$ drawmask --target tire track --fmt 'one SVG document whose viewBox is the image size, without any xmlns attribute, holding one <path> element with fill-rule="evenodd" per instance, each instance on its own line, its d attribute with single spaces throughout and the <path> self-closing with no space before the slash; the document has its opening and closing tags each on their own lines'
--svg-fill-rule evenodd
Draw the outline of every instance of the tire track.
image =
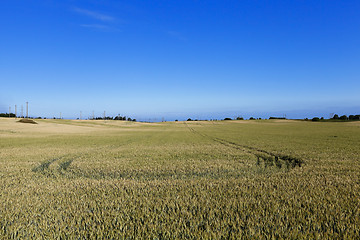
<svg viewBox="0 0 360 240">
<path fill-rule="evenodd" d="M 257 156 L 257 165 L 260 165 L 261 161 L 264 161 L 265 166 L 269 166 L 274 165 L 280 169 L 284 164 L 288 168 L 300 167 L 304 164 L 303 160 L 292 156 L 286 155 L 278 154 L 261 149 L 250 146 L 240 144 L 220 138 L 211 136 L 197 131 L 184 122 L 189 131 L 193 133 L 212 140 L 225 146 L 245 152 Z"/>
<path fill-rule="evenodd" d="M 54 162 L 58 162 L 58 167 L 56 168 L 58 173 L 63 174 L 67 171 L 73 161 L 84 156 L 93 154 L 93 153 L 102 151 L 102 150 L 114 147 L 113 145 L 109 146 L 103 146 L 84 153 L 84 152 L 77 153 L 73 154 L 66 154 L 59 157 L 44 161 L 37 166 L 33 168 L 32 167 L 32 171 L 36 173 L 47 174 L 53 174 L 55 173 L 54 169 L 50 169 L 50 165 L 54 163 Z M 129 144 L 133 142 L 134 141 L 128 141 L 123 144 L 115 146 L 117 147 L 124 146 Z"/>
</svg>

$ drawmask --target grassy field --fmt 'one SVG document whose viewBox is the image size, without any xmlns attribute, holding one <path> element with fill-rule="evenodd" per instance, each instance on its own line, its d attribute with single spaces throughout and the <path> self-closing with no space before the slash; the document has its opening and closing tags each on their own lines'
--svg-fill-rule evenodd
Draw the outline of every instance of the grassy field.
<svg viewBox="0 0 360 240">
<path fill-rule="evenodd" d="M 31 239 L 73 238 L 80 239 L 169 239 L 177 238 L 251 239 L 354 239 L 360 237 L 360 122 L 310 122 L 282 120 L 146 123 L 110 121 L 37 120 L 38 124 L 19 123 L 14 119 L 1 118 L 0 123 L 0 238 Z"/>
</svg>

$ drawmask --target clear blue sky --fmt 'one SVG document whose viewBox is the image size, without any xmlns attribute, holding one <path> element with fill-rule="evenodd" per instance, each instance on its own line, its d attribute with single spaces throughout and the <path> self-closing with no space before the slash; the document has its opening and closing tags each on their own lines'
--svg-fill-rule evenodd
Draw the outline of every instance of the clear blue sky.
<svg viewBox="0 0 360 240">
<path fill-rule="evenodd" d="M 289 117 L 313 117 L 314 115 L 328 117 L 331 112 L 342 114 L 360 114 L 360 1 L 309 1 L 264 1 L 258 0 L 214 1 L 210 0 L 176 1 L 144 1 L 130 0 L 126 1 L 22 0 L 3 0 L 0 4 L 0 79 L 1 83 L 0 112 L 8 112 L 10 105 L 13 113 L 16 103 L 19 109 L 28 100 L 30 116 L 59 117 L 60 111 L 65 118 L 79 118 L 79 112 L 83 111 L 83 117 L 91 116 L 94 110 L 96 116 L 102 116 L 104 109 L 111 117 L 120 114 L 141 119 L 211 118 L 242 116 L 266 117 L 285 114 Z"/>
</svg>

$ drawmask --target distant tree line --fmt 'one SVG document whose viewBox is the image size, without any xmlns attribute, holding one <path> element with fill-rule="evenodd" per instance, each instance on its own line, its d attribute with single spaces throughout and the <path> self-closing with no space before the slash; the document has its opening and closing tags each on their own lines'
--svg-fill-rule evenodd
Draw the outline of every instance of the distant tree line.
<svg viewBox="0 0 360 240">
<path fill-rule="evenodd" d="M 9 113 L 11 114 L 7 113 L 0 113 L 0 117 L 15 117 L 17 116 L 13 113 Z"/>
<path fill-rule="evenodd" d="M 313 121 L 356 121 L 360 120 L 360 115 L 348 115 L 350 116 L 344 115 L 340 116 L 336 114 L 331 118 L 329 119 L 324 119 L 324 117 L 318 118 L 320 117 L 315 117 L 311 119 L 310 120 Z M 244 118 L 243 117 L 239 117 L 233 118 L 227 117 L 223 119 L 224 121 L 235 120 L 244 120 Z M 283 120 L 288 119 L 285 117 L 269 117 L 270 120 L 278 119 Z M 247 120 L 260 120 L 263 118 L 257 118 L 251 117 Z M 198 120 L 193 120 L 189 118 L 187 121 L 196 121 Z M 305 120 L 309 120 L 308 118 L 303 119 Z"/>
<path fill-rule="evenodd" d="M 324 117 L 318 118 L 320 117 L 315 117 L 311 119 L 306 118 L 304 119 L 305 121 L 309 120 L 314 121 L 360 121 L 360 114 L 354 115 L 348 115 L 350 116 L 345 115 L 339 116 L 338 114 L 334 114 L 332 118 L 328 119 L 324 119 Z M 129 117 L 118 115 L 115 117 L 109 117 L 111 116 L 101 117 L 91 118 L 91 120 L 112 120 L 127 121 L 131 121 L 136 122 L 136 119 L 133 119 Z M 14 113 L 0 113 L 0 117 L 8 117 L 15 118 L 16 116 Z M 227 117 L 222 120 L 228 121 L 231 120 L 244 120 L 244 118 L 243 117 L 239 117 L 233 118 Z M 269 117 L 269 119 L 287 119 L 284 117 Z M 258 118 L 250 117 L 249 120 L 261 120 L 261 118 Z M 194 119 L 188 118 L 187 121 L 198 121 L 198 119 Z M 216 121 L 216 119 L 211 119 L 211 121 Z M 41 120 L 41 117 L 36 118 Z M 21 118 L 21 116 L 17 116 L 19 117 Z M 179 120 L 174 120 L 177 121 Z M 206 121 L 208 120 L 203 120 Z"/>
<path fill-rule="evenodd" d="M 336 114 L 330 119 L 337 120 L 360 120 L 360 115 L 348 115 L 350 116 L 344 115 L 340 116 L 340 117 Z"/>
<path fill-rule="evenodd" d="M 324 117 L 318 118 L 320 117 L 315 117 L 311 119 L 313 121 L 359 121 L 360 119 L 360 115 L 348 115 L 350 116 L 344 115 L 340 116 L 337 114 L 335 114 L 332 118 L 328 119 L 324 119 Z M 309 120 L 310 119 L 305 118 L 305 120 Z"/>
<path fill-rule="evenodd" d="M 237 117 L 233 119 L 229 117 L 227 117 L 223 119 L 224 121 L 235 120 L 244 120 L 244 118 L 242 117 Z M 263 118 L 258 118 L 250 117 L 249 120 L 260 120 Z"/>
<path fill-rule="evenodd" d="M 114 120 L 127 121 L 131 121 L 136 122 L 136 119 L 133 119 L 129 117 L 123 116 L 117 115 L 119 116 L 113 117 L 107 116 L 106 115 L 105 120 Z M 0 113 L 0 117 L 5 117 L 9 118 L 9 117 L 13 118 L 17 117 L 22 118 L 24 118 L 24 116 L 17 116 L 13 113 Z M 104 120 L 104 118 L 102 117 L 97 117 L 93 119 L 91 120 Z M 42 119 L 42 117 L 27 117 L 29 118 Z M 45 116 L 43 119 L 47 119 Z M 53 119 L 57 119 L 55 116 Z M 79 119 L 78 117 L 77 119 Z"/>
<path fill-rule="evenodd" d="M 287 119 L 284 117 L 271 117 L 268 119 Z"/>
<path fill-rule="evenodd" d="M 136 122 L 136 119 L 133 119 L 129 117 L 123 116 L 117 115 L 119 116 L 113 117 L 106 116 L 105 118 L 101 117 L 97 117 L 91 120 L 112 120 L 127 121 L 131 121 Z"/>
<path fill-rule="evenodd" d="M 324 119 L 324 117 L 318 118 L 320 117 L 315 117 L 309 120 L 314 121 L 359 121 L 360 119 L 360 115 L 348 115 L 350 116 L 344 115 L 340 116 L 336 114 L 331 118 L 329 119 Z M 238 117 L 233 119 L 228 117 L 227 117 L 222 120 L 244 120 L 244 118 L 242 117 Z M 277 119 L 286 119 L 286 117 L 269 117 L 270 120 Z M 249 120 L 260 120 L 263 118 L 258 118 L 250 117 Z M 306 121 L 310 119 L 306 118 L 304 120 Z M 189 121 L 193 121 L 190 119 L 186 120 Z"/>
</svg>

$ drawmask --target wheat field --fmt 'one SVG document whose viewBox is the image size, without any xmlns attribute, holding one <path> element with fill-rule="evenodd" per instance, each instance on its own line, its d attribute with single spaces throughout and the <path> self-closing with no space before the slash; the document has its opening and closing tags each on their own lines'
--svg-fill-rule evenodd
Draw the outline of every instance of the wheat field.
<svg viewBox="0 0 360 240">
<path fill-rule="evenodd" d="M 360 122 L 316 122 L 277 120 L 232 121 L 207 121 L 144 123 L 117 121 L 63 120 L 36 120 L 37 124 L 18 123 L 16 119 L 0 118 L 0 239 L 236 239 L 354 239 L 360 237 Z"/>
</svg>

